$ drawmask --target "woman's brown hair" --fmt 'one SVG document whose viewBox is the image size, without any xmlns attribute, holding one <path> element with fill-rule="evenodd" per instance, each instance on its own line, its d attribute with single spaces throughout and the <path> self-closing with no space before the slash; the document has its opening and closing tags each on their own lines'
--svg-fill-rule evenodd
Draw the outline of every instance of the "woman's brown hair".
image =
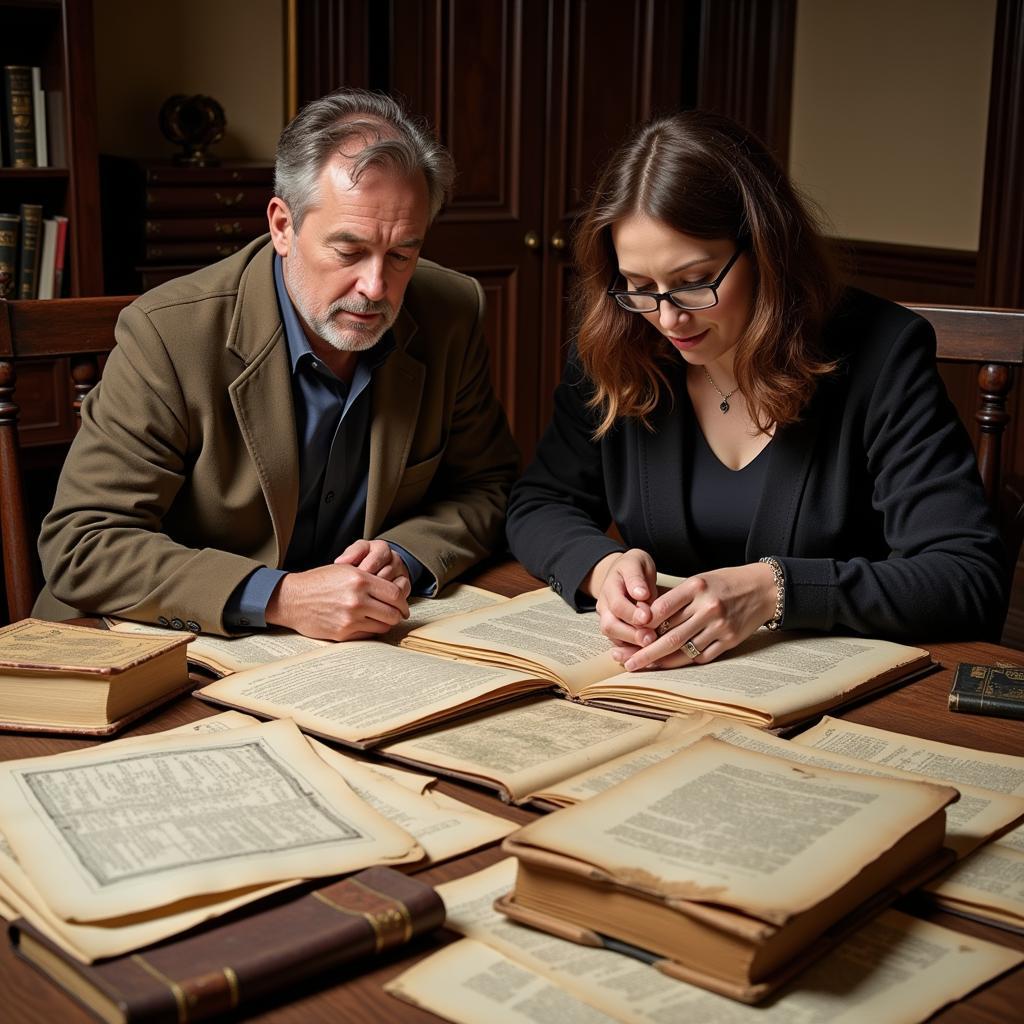
<svg viewBox="0 0 1024 1024">
<path fill-rule="evenodd" d="M 686 234 L 705 239 L 731 238 L 744 247 L 753 262 L 756 283 L 751 319 L 736 347 L 734 372 L 755 422 L 762 430 L 797 420 L 813 393 L 818 377 L 834 369 L 817 348 L 822 326 L 839 293 L 832 260 L 814 220 L 774 158 L 752 134 L 729 118 L 703 111 L 687 111 L 643 124 L 607 162 L 578 226 L 573 249 L 578 273 L 573 293 L 579 361 L 595 388 L 591 403 L 602 418 L 595 435 L 602 437 L 619 417 L 636 417 L 646 424 L 668 382 L 665 370 L 675 356 L 643 317 L 620 308 L 607 292 L 619 276 L 610 225 L 630 215 L 643 214 Z"/>
</svg>

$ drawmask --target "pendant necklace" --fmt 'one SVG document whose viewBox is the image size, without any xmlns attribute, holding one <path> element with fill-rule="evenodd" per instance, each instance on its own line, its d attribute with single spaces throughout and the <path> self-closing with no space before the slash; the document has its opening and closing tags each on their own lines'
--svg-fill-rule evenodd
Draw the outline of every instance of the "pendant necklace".
<svg viewBox="0 0 1024 1024">
<path fill-rule="evenodd" d="M 706 378 L 722 400 L 719 406 L 720 410 L 724 414 L 728 413 L 730 409 L 729 399 L 739 390 L 739 384 L 735 387 L 727 394 L 722 392 L 715 383 L 706 367 L 702 367 Z"/>
</svg>

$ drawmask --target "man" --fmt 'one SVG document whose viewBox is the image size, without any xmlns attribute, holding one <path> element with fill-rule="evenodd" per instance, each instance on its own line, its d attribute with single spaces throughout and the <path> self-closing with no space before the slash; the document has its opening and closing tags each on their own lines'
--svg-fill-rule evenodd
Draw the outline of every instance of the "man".
<svg viewBox="0 0 1024 1024">
<path fill-rule="evenodd" d="M 498 543 L 517 454 L 490 384 L 482 326 L 482 293 L 476 281 L 418 259 L 425 233 L 450 189 L 454 169 L 447 151 L 387 97 L 342 89 L 305 107 L 281 135 L 268 215 L 270 234 L 223 261 L 143 295 L 122 313 L 102 382 L 82 407 L 82 427 L 64 466 L 53 509 L 43 524 L 39 547 L 48 583 L 34 612 L 53 619 L 82 612 L 107 613 L 192 631 L 225 633 L 278 625 L 320 638 L 343 640 L 380 635 L 408 614 L 410 593 L 430 594 L 480 559 Z"/>
</svg>

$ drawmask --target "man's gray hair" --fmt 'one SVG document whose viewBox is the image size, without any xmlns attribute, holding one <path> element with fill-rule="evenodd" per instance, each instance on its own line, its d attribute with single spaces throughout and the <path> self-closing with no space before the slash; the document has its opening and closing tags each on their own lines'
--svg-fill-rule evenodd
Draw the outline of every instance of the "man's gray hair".
<svg viewBox="0 0 1024 1024">
<path fill-rule="evenodd" d="M 424 121 L 410 117 L 398 102 L 383 94 L 356 89 L 343 88 L 307 104 L 285 128 L 278 143 L 275 170 L 275 194 L 288 205 L 296 233 L 309 209 L 319 201 L 318 184 L 321 172 L 331 158 L 339 154 L 350 160 L 349 175 L 356 183 L 368 167 L 387 168 L 406 176 L 422 171 L 428 187 L 431 221 L 435 217 L 450 193 L 455 173 L 454 163 L 446 148 L 438 142 Z"/>
</svg>

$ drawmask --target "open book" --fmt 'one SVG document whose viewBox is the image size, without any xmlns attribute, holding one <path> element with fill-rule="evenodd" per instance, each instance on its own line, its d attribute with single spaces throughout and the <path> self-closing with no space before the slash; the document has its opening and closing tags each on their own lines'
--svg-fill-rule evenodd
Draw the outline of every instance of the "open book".
<svg viewBox="0 0 1024 1024">
<path fill-rule="evenodd" d="M 461 615 L 445 618 L 412 631 L 397 649 L 372 640 L 330 645 L 239 673 L 203 688 L 196 696 L 268 717 L 291 717 L 307 731 L 362 748 L 553 687 L 566 697 L 590 705 L 657 717 L 703 710 L 761 727 L 778 727 L 809 717 L 915 673 L 930 664 L 927 651 L 885 641 L 761 631 L 711 664 L 627 674 L 610 656 L 610 644 L 600 631 L 596 613 L 578 614 L 546 589 Z"/>
<path fill-rule="evenodd" d="M 534 821 L 506 840 L 503 847 L 520 861 L 514 890 L 498 907 L 514 919 L 594 946 L 604 935 L 670 961 L 660 969 L 684 980 L 745 1002 L 757 1002 L 897 896 L 929 878 L 952 857 L 944 848 L 946 805 L 959 799 L 956 789 L 922 781 L 884 778 L 805 766 L 705 737 L 689 748 L 588 801 Z"/>
</svg>

